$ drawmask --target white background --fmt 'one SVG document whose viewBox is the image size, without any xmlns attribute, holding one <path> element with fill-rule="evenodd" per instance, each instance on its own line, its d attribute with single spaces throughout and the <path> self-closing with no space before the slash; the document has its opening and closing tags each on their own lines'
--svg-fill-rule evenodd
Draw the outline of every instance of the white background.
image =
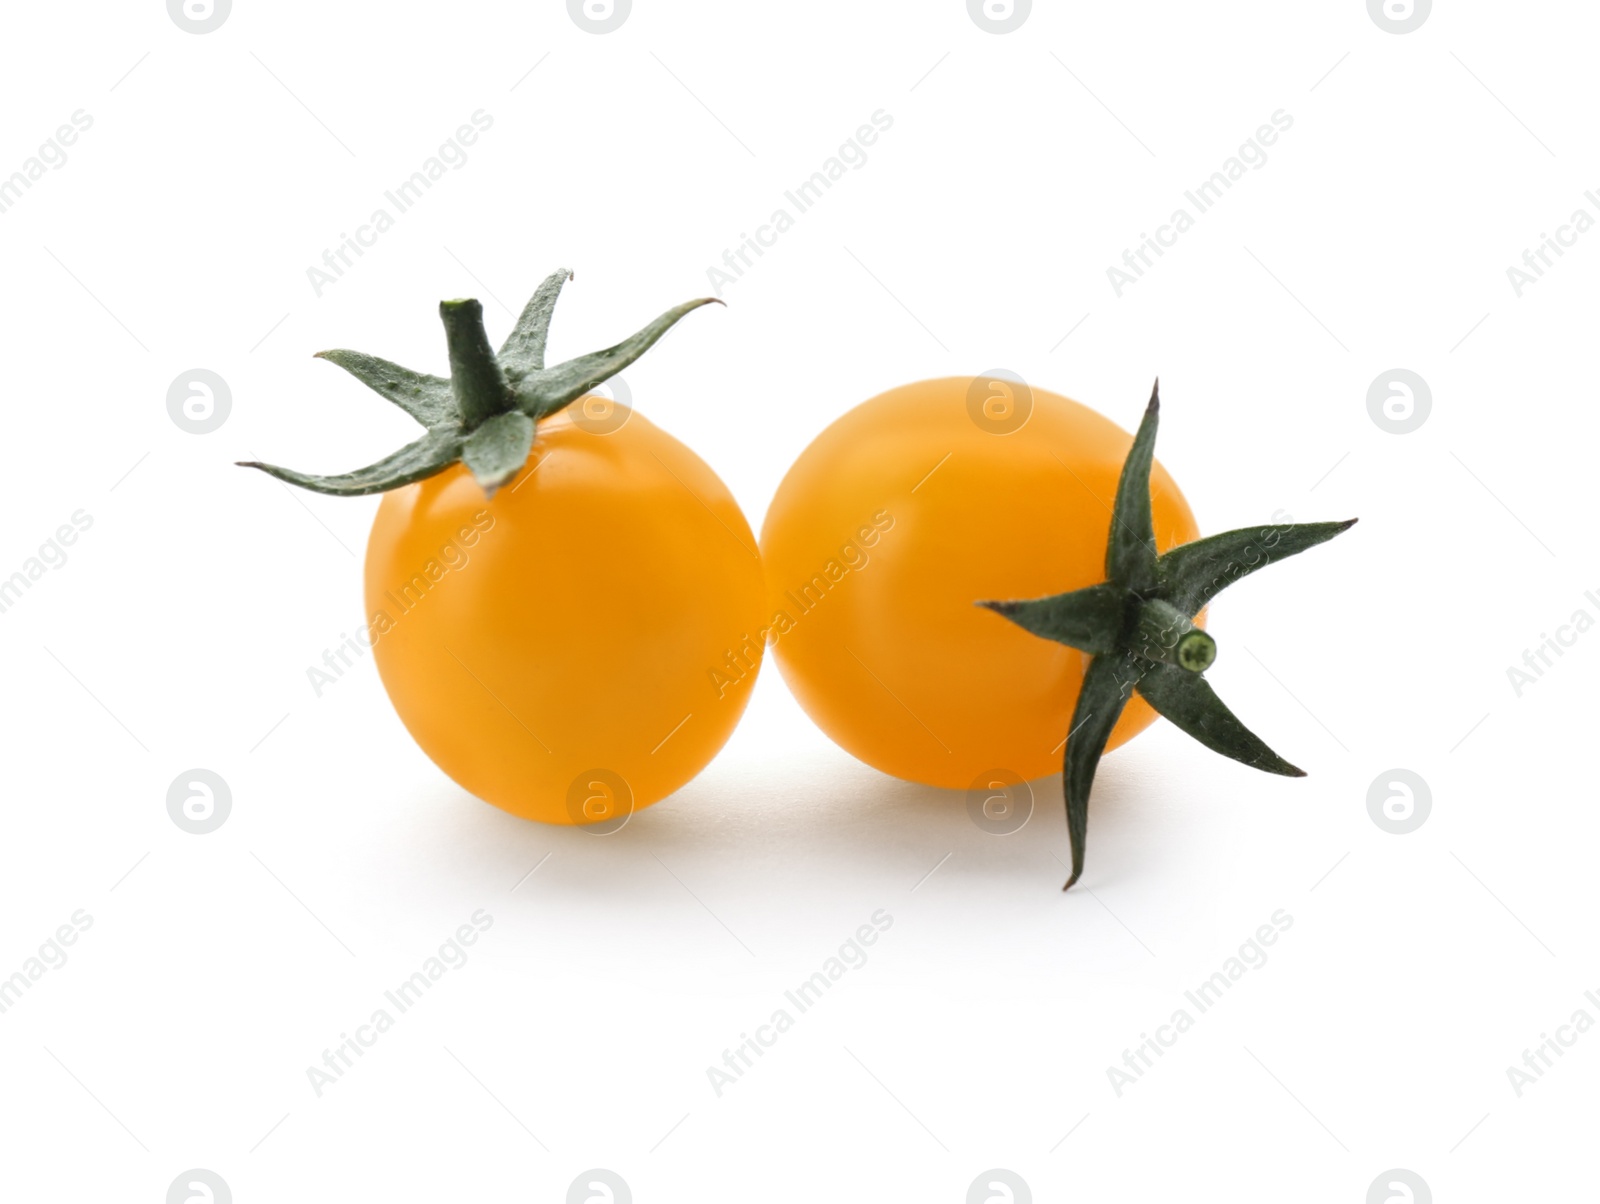
<svg viewBox="0 0 1600 1204">
<path fill-rule="evenodd" d="M 1600 187 L 1592 120 L 1592 6 L 1443 1 L 1415 33 L 1381 30 L 1360 2 L 1038 6 L 1015 33 L 983 31 L 960 3 L 638 4 L 615 33 L 586 33 L 559 4 L 238 3 L 215 33 L 185 33 L 156 0 L 8 8 L 0 176 L 17 169 L 79 108 L 94 124 L 0 219 L 7 393 L 0 577 L 15 571 L 79 509 L 94 525 L 0 620 L 7 786 L 0 859 L 0 975 L 10 975 L 79 908 L 94 924 L 0 1019 L 0 1198 L 160 1202 L 181 1170 L 208 1167 L 245 1201 L 563 1200 L 579 1171 L 609 1167 L 646 1201 L 963 1200 L 980 1171 L 1009 1168 L 1041 1199 L 1363 1201 L 1380 1171 L 1410 1168 L 1440 1201 L 1574 1198 L 1591 1175 L 1600 1035 L 1584 1035 L 1519 1098 L 1506 1073 L 1600 988 L 1593 910 L 1595 633 L 1517 696 L 1506 670 L 1600 591 L 1594 532 L 1594 294 L 1600 234 L 1588 234 L 1519 298 L 1505 272 Z M 1352 534 L 1231 589 L 1212 610 L 1218 692 L 1308 779 L 1259 776 L 1160 725 L 1106 760 L 1097 781 L 1087 876 L 1066 896 L 1059 778 L 1037 782 L 1038 811 L 1014 836 L 980 832 L 960 795 L 893 781 L 845 756 L 806 720 L 769 664 L 736 737 L 702 777 L 610 838 L 517 821 L 455 788 L 406 737 L 368 659 L 317 698 L 305 672 L 361 620 L 360 557 L 376 501 L 302 495 L 231 464 L 255 456 L 326 472 L 368 463 L 412 436 L 408 419 L 310 352 L 343 345 L 443 372 L 440 297 L 482 296 L 496 342 L 535 283 L 560 264 L 577 269 L 553 324 L 553 356 L 600 348 L 707 285 L 707 271 L 880 108 L 894 127 L 756 266 L 626 373 L 636 407 L 701 453 L 757 525 L 787 464 L 836 415 L 895 383 L 1002 366 L 1132 425 L 1158 371 L 1165 403 L 1159 452 L 1209 532 L 1269 519 L 1363 518 Z M 319 1099 L 305 1073 L 480 907 L 495 923 L 456 968 Z M 894 925 L 845 978 L 720 1099 L 706 1072 L 880 908 Z M 480 108 L 493 129 L 337 283 L 316 296 L 306 272 Z M 1140 282 L 1116 296 L 1105 272 L 1281 108 L 1294 125 Z M 1106 1074 L 1280 908 L 1294 919 L 1269 956 L 1119 1097 Z M 221 773 L 233 792 L 228 822 L 198 837 L 168 819 L 168 784 L 195 766 Z M 1398 365 L 1429 382 L 1433 411 L 1415 433 L 1392 435 L 1368 416 L 1368 385 Z M 233 409 L 219 430 L 195 436 L 168 418 L 167 387 L 196 366 L 228 381 Z M 1433 809 L 1417 832 L 1392 836 L 1368 816 L 1368 787 L 1397 766 L 1423 776 Z"/>
</svg>

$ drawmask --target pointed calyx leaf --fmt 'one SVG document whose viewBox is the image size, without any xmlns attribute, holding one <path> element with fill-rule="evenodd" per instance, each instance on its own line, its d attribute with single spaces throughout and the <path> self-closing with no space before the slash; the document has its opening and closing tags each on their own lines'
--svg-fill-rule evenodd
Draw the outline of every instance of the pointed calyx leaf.
<svg viewBox="0 0 1600 1204">
<path fill-rule="evenodd" d="M 716 298 L 700 298 L 680 305 L 666 312 L 642 329 L 613 347 L 569 360 L 552 368 L 528 372 L 515 386 L 516 406 L 537 420 L 553 414 L 634 362 L 683 316 L 697 308 L 711 303 L 724 304 Z"/>
<path fill-rule="evenodd" d="M 495 491 L 517 474 L 526 462 L 535 435 L 535 422 L 519 411 L 510 411 L 489 419 L 468 436 L 463 446 L 462 459 L 488 497 L 492 497 Z"/>
<path fill-rule="evenodd" d="M 1125 623 L 1125 591 L 1108 582 L 1083 589 L 1040 599 L 1023 601 L 985 601 L 977 604 L 992 610 L 1033 634 L 1091 653 L 1104 653 L 1116 650 L 1120 633 Z"/>
<path fill-rule="evenodd" d="M 502 346 L 499 355 L 501 366 L 508 380 L 515 382 L 531 371 L 543 369 L 548 329 L 556 302 L 565 283 L 574 278 L 570 269 L 562 268 L 553 273 L 542 282 L 520 315 L 513 331 Z"/>
<path fill-rule="evenodd" d="M 401 408 L 423 426 L 429 428 L 455 424 L 456 414 L 449 380 L 440 377 L 418 373 L 377 357 L 349 350 L 336 349 L 317 353 L 315 357 L 325 359 L 341 367 L 375 391 Z"/>
<path fill-rule="evenodd" d="M 1171 665 L 1158 665 L 1150 668 L 1139 681 L 1138 691 L 1157 712 L 1210 749 L 1257 769 L 1286 776 L 1301 777 L 1306 774 L 1280 757 L 1240 722 L 1219 698 L 1202 676 Z"/>
<path fill-rule="evenodd" d="M 488 496 L 518 473 L 531 452 L 538 420 L 557 411 L 636 360 L 685 314 L 717 299 L 704 297 L 674 308 L 616 346 L 545 369 L 543 365 L 550 315 L 570 272 L 563 268 L 547 278 L 531 298 L 498 356 L 490 349 L 479 301 L 470 299 L 440 302 L 440 314 L 445 327 L 451 373 L 448 379 L 414 371 L 377 357 L 342 349 L 319 353 L 404 410 L 428 430 L 424 437 L 365 468 L 336 475 L 309 474 L 255 461 L 241 463 L 308 490 L 344 496 L 383 492 L 432 476 L 463 460 Z"/>
<path fill-rule="evenodd" d="M 1175 548 L 1159 559 L 1163 591 L 1179 610 L 1190 616 L 1198 613 L 1222 589 L 1258 569 L 1318 545 L 1351 528 L 1358 521 L 1322 522 L 1246 528 L 1211 536 Z"/>
<path fill-rule="evenodd" d="M 1107 551 L 1107 576 L 1113 582 L 1131 590 L 1144 591 L 1154 584 L 1156 553 L 1149 483 L 1159 416 L 1159 385 L 1157 381 L 1130 451 L 1124 463 L 1114 504 Z"/>
<path fill-rule="evenodd" d="M 1063 889 L 1069 889 L 1083 873 L 1089 796 L 1099 761 L 1111 733 L 1144 669 L 1137 658 L 1128 653 L 1118 652 L 1094 657 L 1085 674 L 1072 719 L 1071 733 L 1066 743 L 1063 776 L 1068 829 L 1072 844 L 1072 874 Z"/>
<path fill-rule="evenodd" d="M 1151 707 L 1207 747 L 1257 769 L 1287 776 L 1305 776 L 1246 728 L 1219 699 L 1203 675 L 1216 658 L 1216 641 L 1191 621 L 1226 586 L 1261 567 L 1320 544 L 1349 529 L 1355 521 L 1280 525 L 1236 530 L 1183 545 L 1157 556 L 1149 486 L 1159 408 L 1158 394 L 1154 391 L 1120 477 L 1107 546 L 1107 582 L 1034 600 L 979 603 L 1035 635 L 1072 646 L 1090 654 L 1066 742 L 1063 780 L 1068 826 L 1074 851 L 1070 887 L 1082 874 L 1089 796 L 1100 756 L 1131 692 L 1136 689 Z"/>
<path fill-rule="evenodd" d="M 318 476 L 260 462 L 241 462 L 241 466 L 256 468 L 290 484 L 321 493 L 338 496 L 356 496 L 387 491 L 435 475 L 460 459 L 463 439 L 458 429 L 441 429 L 428 432 L 425 436 L 372 465 L 347 473 L 329 476 Z"/>
</svg>

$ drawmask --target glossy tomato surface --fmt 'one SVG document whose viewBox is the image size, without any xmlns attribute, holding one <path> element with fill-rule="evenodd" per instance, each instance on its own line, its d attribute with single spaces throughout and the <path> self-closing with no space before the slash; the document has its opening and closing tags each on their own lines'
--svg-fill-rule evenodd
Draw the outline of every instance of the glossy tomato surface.
<svg viewBox="0 0 1600 1204">
<path fill-rule="evenodd" d="M 366 602 L 380 676 L 403 723 L 429 757 L 464 789 L 516 815 L 551 823 L 623 823 L 632 810 L 658 801 L 692 779 L 724 744 L 742 714 L 760 663 L 763 583 L 754 536 L 725 484 L 693 452 L 636 413 L 616 429 L 582 421 L 581 402 L 539 425 L 533 456 L 518 477 L 489 499 L 462 466 L 385 495 L 370 536 L 366 564 Z"/>
<path fill-rule="evenodd" d="M 949 377 L 895 388 L 841 416 L 804 451 L 781 483 L 762 526 L 761 551 L 768 582 L 772 651 L 791 690 L 812 719 L 845 750 L 884 772 L 922 783 L 965 790 L 996 769 L 1028 780 L 1060 771 L 1064 744 L 1087 658 L 1074 649 L 1036 637 L 975 602 L 1042 597 L 1102 582 L 1112 502 L 1132 436 L 1105 417 L 1063 396 Z M 1155 533 L 1161 551 L 1199 536 L 1193 515 L 1170 475 L 1157 463 L 1151 477 Z M 1135 696 L 1107 745 L 1113 748 L 1153 722 L 1155 712 Z"/>
</svg>

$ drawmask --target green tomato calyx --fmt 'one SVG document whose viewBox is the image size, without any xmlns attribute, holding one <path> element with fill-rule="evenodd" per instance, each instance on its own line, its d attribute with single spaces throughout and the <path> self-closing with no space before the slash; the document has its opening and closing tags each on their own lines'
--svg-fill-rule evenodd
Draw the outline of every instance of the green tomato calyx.
<svg viewBox="0 0 1600 1204">
<path fill-rule="evenodd" d="M 1099 760 L 1128 700 L 1136 690 L 1155 711 L 1214 751 L 1264 771 L 1291 777 L 1305 773 L 1280 757 L 1237 719 L 1201 676 L 1216 659 L 1216 641 L 1191 621 L 1224 587 L 1264 566 L 1316 546 L 1349 529 L 1357 520 L 1244 528 L 1197 540 L 1157 554 L 1149 482 L 1159 411 L 1158 381 L 1121 473 L 1108 538 L 1106 581 L 1083 589 L 1034 600 L 978 602 L 1035 635 L 1078 649 L 1090 655 L 1066 743 L 1063 778 L 1068 827 L 1072 843 L 1071 887 L 1083 872 L 1089 794 Z"/>
<path fill-rule="evenodd" d="M 342 368 L 416 419 L 426 430 L 425 436 L 369 466 L 339 475 L 316 476 L 261 462 L 239 462 L 297 486 L 330 495 L 354 496 L 386 491 L 432 476 L 461 461 L 489 496 L 519 473 L 531 453 L 538 421 L 559 411 L 635 361 L 688 312 L 719 299 L 702 297 L 672 308 L 617 345 L 545 368 L 547 330 L 562 287 L 574 274 L 563 268 L 543 280 L 498 353 L 492 351 L 483 322 L 483 306 L 475 299 L 446 300 L 439 304 L 449 352 L 450 378 L 423 374 L 357 351 L 333 350 L 316 353 Z"/>
</svg>

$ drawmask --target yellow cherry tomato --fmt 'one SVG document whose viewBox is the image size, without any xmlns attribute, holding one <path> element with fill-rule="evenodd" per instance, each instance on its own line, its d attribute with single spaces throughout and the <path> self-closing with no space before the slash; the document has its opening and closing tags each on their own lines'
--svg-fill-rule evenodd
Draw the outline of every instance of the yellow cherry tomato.
<svg viewBox="0 0 1600 1204">
<path fill-rule="evenodd" d="M 780 485 L 763 524 L 761 551 L 769 589 L 768 629 L 779 668 L 801 706 L 834 741 L 861 760 L 895 777 L 963 790 L 996 769 L 1029 780 L 1060 771 L 1064 745 L 1087 658 L 1074 649 L 1044 641 L 975 603 L 981 600 L 1033 599 L 1104 581 L 1109 523 L 1120 471 L 1133 437 L 1101 415 L 1066 397 L 978 378 L 944 378 L 898 387 L 863 403 L 832 424 L 801 454 Z M 1158 550 L 1198 538 L 1194 517 L 1170 475 L 1157 463 L 1150 477 Z M 1153 722 L 1154 712 L 1137 695 L 1129 703 L 1107 745 L 1114 748 Z"/>
<path fill-rule="evenodd" d="M 633 810 L 656 802 L 690 781 L 725 743 L 743 712 L 759 666 L 762 646 L 745 638 L 762 627 L 763 583 L 755 538 L 724 483 L 692 451 L 636 413 L 618 427 L 584 420 L 590 397 L 539 423 L 532 460 L 490 499 L 461 465 L 385 494 L 370 535 L 364 574 L 376 665 L 400 718 L 426 754 L 464 789 L 514 814 L 543 822 L 621 824 Z"/>
</svg>

